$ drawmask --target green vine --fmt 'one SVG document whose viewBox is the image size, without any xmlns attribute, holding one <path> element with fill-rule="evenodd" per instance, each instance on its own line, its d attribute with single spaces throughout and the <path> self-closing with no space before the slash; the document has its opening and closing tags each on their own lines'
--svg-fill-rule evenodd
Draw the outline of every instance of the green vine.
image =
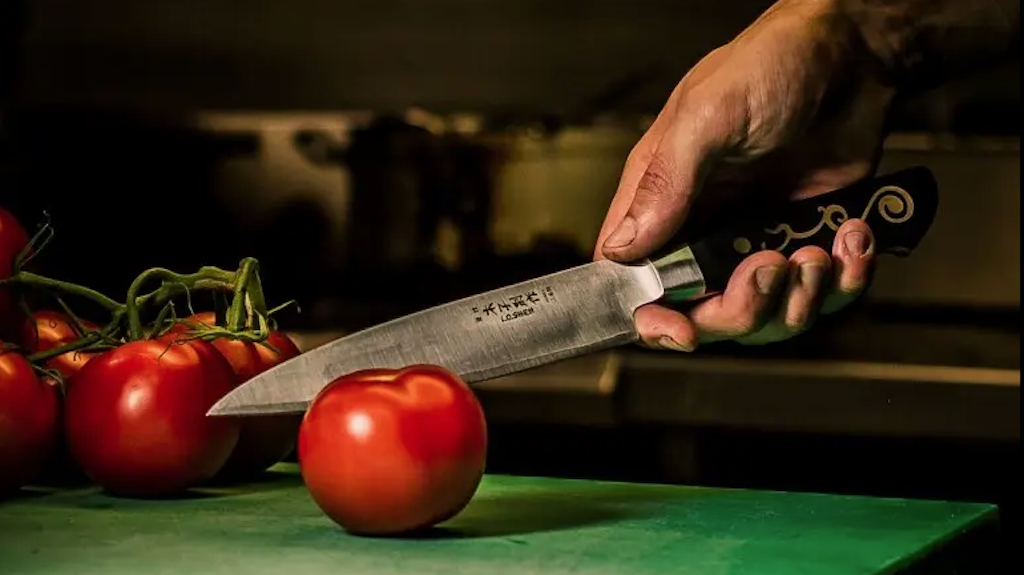
<svg viewBox="0 0 1024 575">
<path fill-rule="evenodd" d="M 67 353 L 89 353 L 107 350 L 131 341 L 159 338 L 184 323 L 181 340 L 227 338 L 266 345 L 270 333 L 277 325 L 270 316 L 295 302 L 289 302 L 268 310 L 260 277 L 258 260 L 250 257 L 243 258 L 236 270 L 231 271 L 205 265 L 194 273 L 184 274 L 160 267 L 145 270 L 131 282 L 123 303 L 89 287 L 41 275 L 24 269 L 55 236 L 46 213 L 46 220 L 15 260 L 11 276 L 0 281 L 0 286 L 12 287 L 19 293 L 38 290 L 54 299 L 69 319 L 78 338 L 50 349 L 29 355 L 29 359 L 35 366 Z M 219 320 L 212 326 L 178 318 L 173 299 L 184 295 L 191 314 L 196 315 L 192 305 L 192 295 L 199 291 L 213 291 L 218 298 L 230 293 L 231 299 L 224 314 L 223 326 Z M 93 302 L 110 315 L 107 323 L 97 329 L 89 329 L 65 300 L 67 296 Z M 151 322 L 144 321 L 144 311 L 156 310 L 155 317 Z M 32 313 L 20 296 L 18 300 L 27 316 Z M 159 285 L 145 293 L 144 288 L 155 281 Z"/>
</svg>

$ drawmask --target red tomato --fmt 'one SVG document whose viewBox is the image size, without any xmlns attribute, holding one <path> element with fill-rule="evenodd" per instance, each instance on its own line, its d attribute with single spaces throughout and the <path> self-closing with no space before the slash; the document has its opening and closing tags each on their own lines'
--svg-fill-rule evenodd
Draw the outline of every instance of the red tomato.
<svg viewBox="0 0 1024 575">
<path fill-rule="evenodd" d="M 433 526 L 457 515 L 473 497 L 484 472 L 488 441 L 487 426 L 482 408 L 471 389 L 457 376 L 441 367 L 418 365 L 399 370 L 366 370 L 335 379 L 320 392 L 304 416 L 300 429 L 298 451 L 302 476 L 314 500 L 329 518 L 351 533 L 367 535 L 401 534 Z"/>
<path fill-rule="evenodd" d="M 20 354 L 0 348 L 0 462 L 0 495 L 9 494 L 37 478 L 55 448 L 60 432 L 60 416 L 59 387 L 49 380 L 44 381 L 37 376 L 30 363 Z"/>
<path fill-rule="evenodd" d="M 22 339 L 25 347 L 32 353 L 42 352 L 75 340 L 80 337 L 74 330 L 72 321 L 65 313 L 49 310 L 41 310 L 33 313 L 31 317 L 26 319 L 23 324 Z M 80 352 L 76 351 L 63 354 L 48 360 L 45 366 L 58 372 L 66 379 L 73 375 L 92 358 L 98 355 L 98 352 Z M 88 330 L 93 331 L 100 330 L 99 326 L 90 322 L 82 321 L 83 327 Z"/>
<path fill-rule="evenodd" d="M 30 238 L 25 230 L 11 214 L 0 207 L 0 279 L 6 279 L 10 276 L 15 259 L 28 244 Z M 6 289 L 0 287 L 0 338 L 4 337 L 13 338 L 17 335 L 18 319 L 20 312 Z"/>
<path fill-rule="evenodd" d="M 280 416 L 265 416 L 240 418 L 240 433 L 237 445 L 228 461 L 218 474 L 218 478 L 224 480 L 238 480 L 250 478 L 264 471 L 287 456 L 295 447 L 301 416 L 284 415 Z M 272 367 L 301 354 L 300 350 L 286 334 L 273 331 L 266 340 L 278 353 L 264 345 L 225 338 L 213 339 L 212 344 L 229 362 L 237 376 L 237 384 L 241 384 Z M 202 312 L 185 320 L 215 326 L 216 320 L 215 312 Z M 180 324 L 171 331 L 180 332 L 189 328 Z"/>
<path fill-rule="evenodd" d="M 104 353 L 88 362 L 75 376 L 66 396 L 67 442 L 72 456 L 88 477 L 113 494 L 138 497 L 154 497 L 174 495 L 213 477 L 227 460 L 238 438 L 238 424 L 231 419 L 206 417 L 208 409 L 235 386 L 235 378 L 229 364 L 212 346 L 203 342 L 175 343 L 169 338 L 131 342 Z"/>
</svg>

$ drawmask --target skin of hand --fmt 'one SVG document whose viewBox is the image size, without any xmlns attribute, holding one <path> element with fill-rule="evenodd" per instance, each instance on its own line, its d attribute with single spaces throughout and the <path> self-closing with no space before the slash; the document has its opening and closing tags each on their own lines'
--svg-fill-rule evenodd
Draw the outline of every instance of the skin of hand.
<svg viewBox="0 0 1024 575">
<path fill-rule="evenodd" d="M 827 0 L 780 0 L 732 41 L 708 54 L 678 83 L 661 112 L 630 153 L 598 238 L 595 258 L 628 262 L 647 257 L 671 239 L 685 221 L 701 219 L 696 199 L 719 198 L 735 203 L 756 194 L 773 194 L 790 199 L 806 198 L 849 185 L 874 173 L 880 155 L 887 113 L 895 95 L 846 21 L 833 13 Z M 658 305 L 642 306 L 634 316 L 642 344 L 650 347 L 692 352 L 701 343 L 726 340 L 755 345 L 785 340 L 810 328 L 820 313 L 832 313 L 853 301 L 867 287 L 874 255 L 872 231 L 863 221 L 850 219 L 839 228 L 831 253 L 813 246 L 800 249 L 788 258 L 772 250 L 752 254 L 736 269 L 726 289 L 683 312 Z"/>
</svg>

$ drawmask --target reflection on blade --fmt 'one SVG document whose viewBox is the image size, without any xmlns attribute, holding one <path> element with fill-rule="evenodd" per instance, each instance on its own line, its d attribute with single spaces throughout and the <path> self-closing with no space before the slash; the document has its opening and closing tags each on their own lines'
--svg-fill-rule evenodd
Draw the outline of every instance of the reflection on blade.
<svg viewBox="0 0 1024 575">
<path fill-rule="evenodd" d="M 325 385 L 341 375 L 368 368 L 398 368 L 417 363 L 437 364 L 461 375 L 469 384 L 637 340 L 632 317 L 635 308 L 658 299 L 664 291 L 653 265 L 624 265 L 602 260 L 438 306 L 361 331 L 315 349 L 259 375 L 224 397 L 209 411 L 209 415 L 243 415 L 302 412 Z"/>
</svg>

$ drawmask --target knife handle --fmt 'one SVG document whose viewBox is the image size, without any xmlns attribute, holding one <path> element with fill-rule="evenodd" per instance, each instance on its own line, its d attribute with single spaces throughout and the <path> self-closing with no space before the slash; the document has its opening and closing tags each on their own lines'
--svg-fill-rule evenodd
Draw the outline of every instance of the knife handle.
<svg viewBox="0 0 1024 575">
<path fill-rule="evenodd" d="M 850 218 L 863 219 L 873 230 L 875 255 L 888 254 L 905 258 L 916 248 L 933 223 L 938 207 L 938 187 L 932 171 L 922 166 L 915 166 L 806 199 L 786 203 L 757 217 L 735 222 L 724 230 L 702 238 L 657 260 L 654 265 L 661 271 L 667 300 L 680 301 L 723 291 L 735 269 L 748 256 L 761 250 L 776 250 L 788 256 L 802 247 L 816 245 L 831 253 L 838 228 Z M 679 267 L 688 263 L 692 266 L 694 262 L 703 278 L 703 289 L 696 290 L 688 273 L 679 273 Z"/>
</svg>

